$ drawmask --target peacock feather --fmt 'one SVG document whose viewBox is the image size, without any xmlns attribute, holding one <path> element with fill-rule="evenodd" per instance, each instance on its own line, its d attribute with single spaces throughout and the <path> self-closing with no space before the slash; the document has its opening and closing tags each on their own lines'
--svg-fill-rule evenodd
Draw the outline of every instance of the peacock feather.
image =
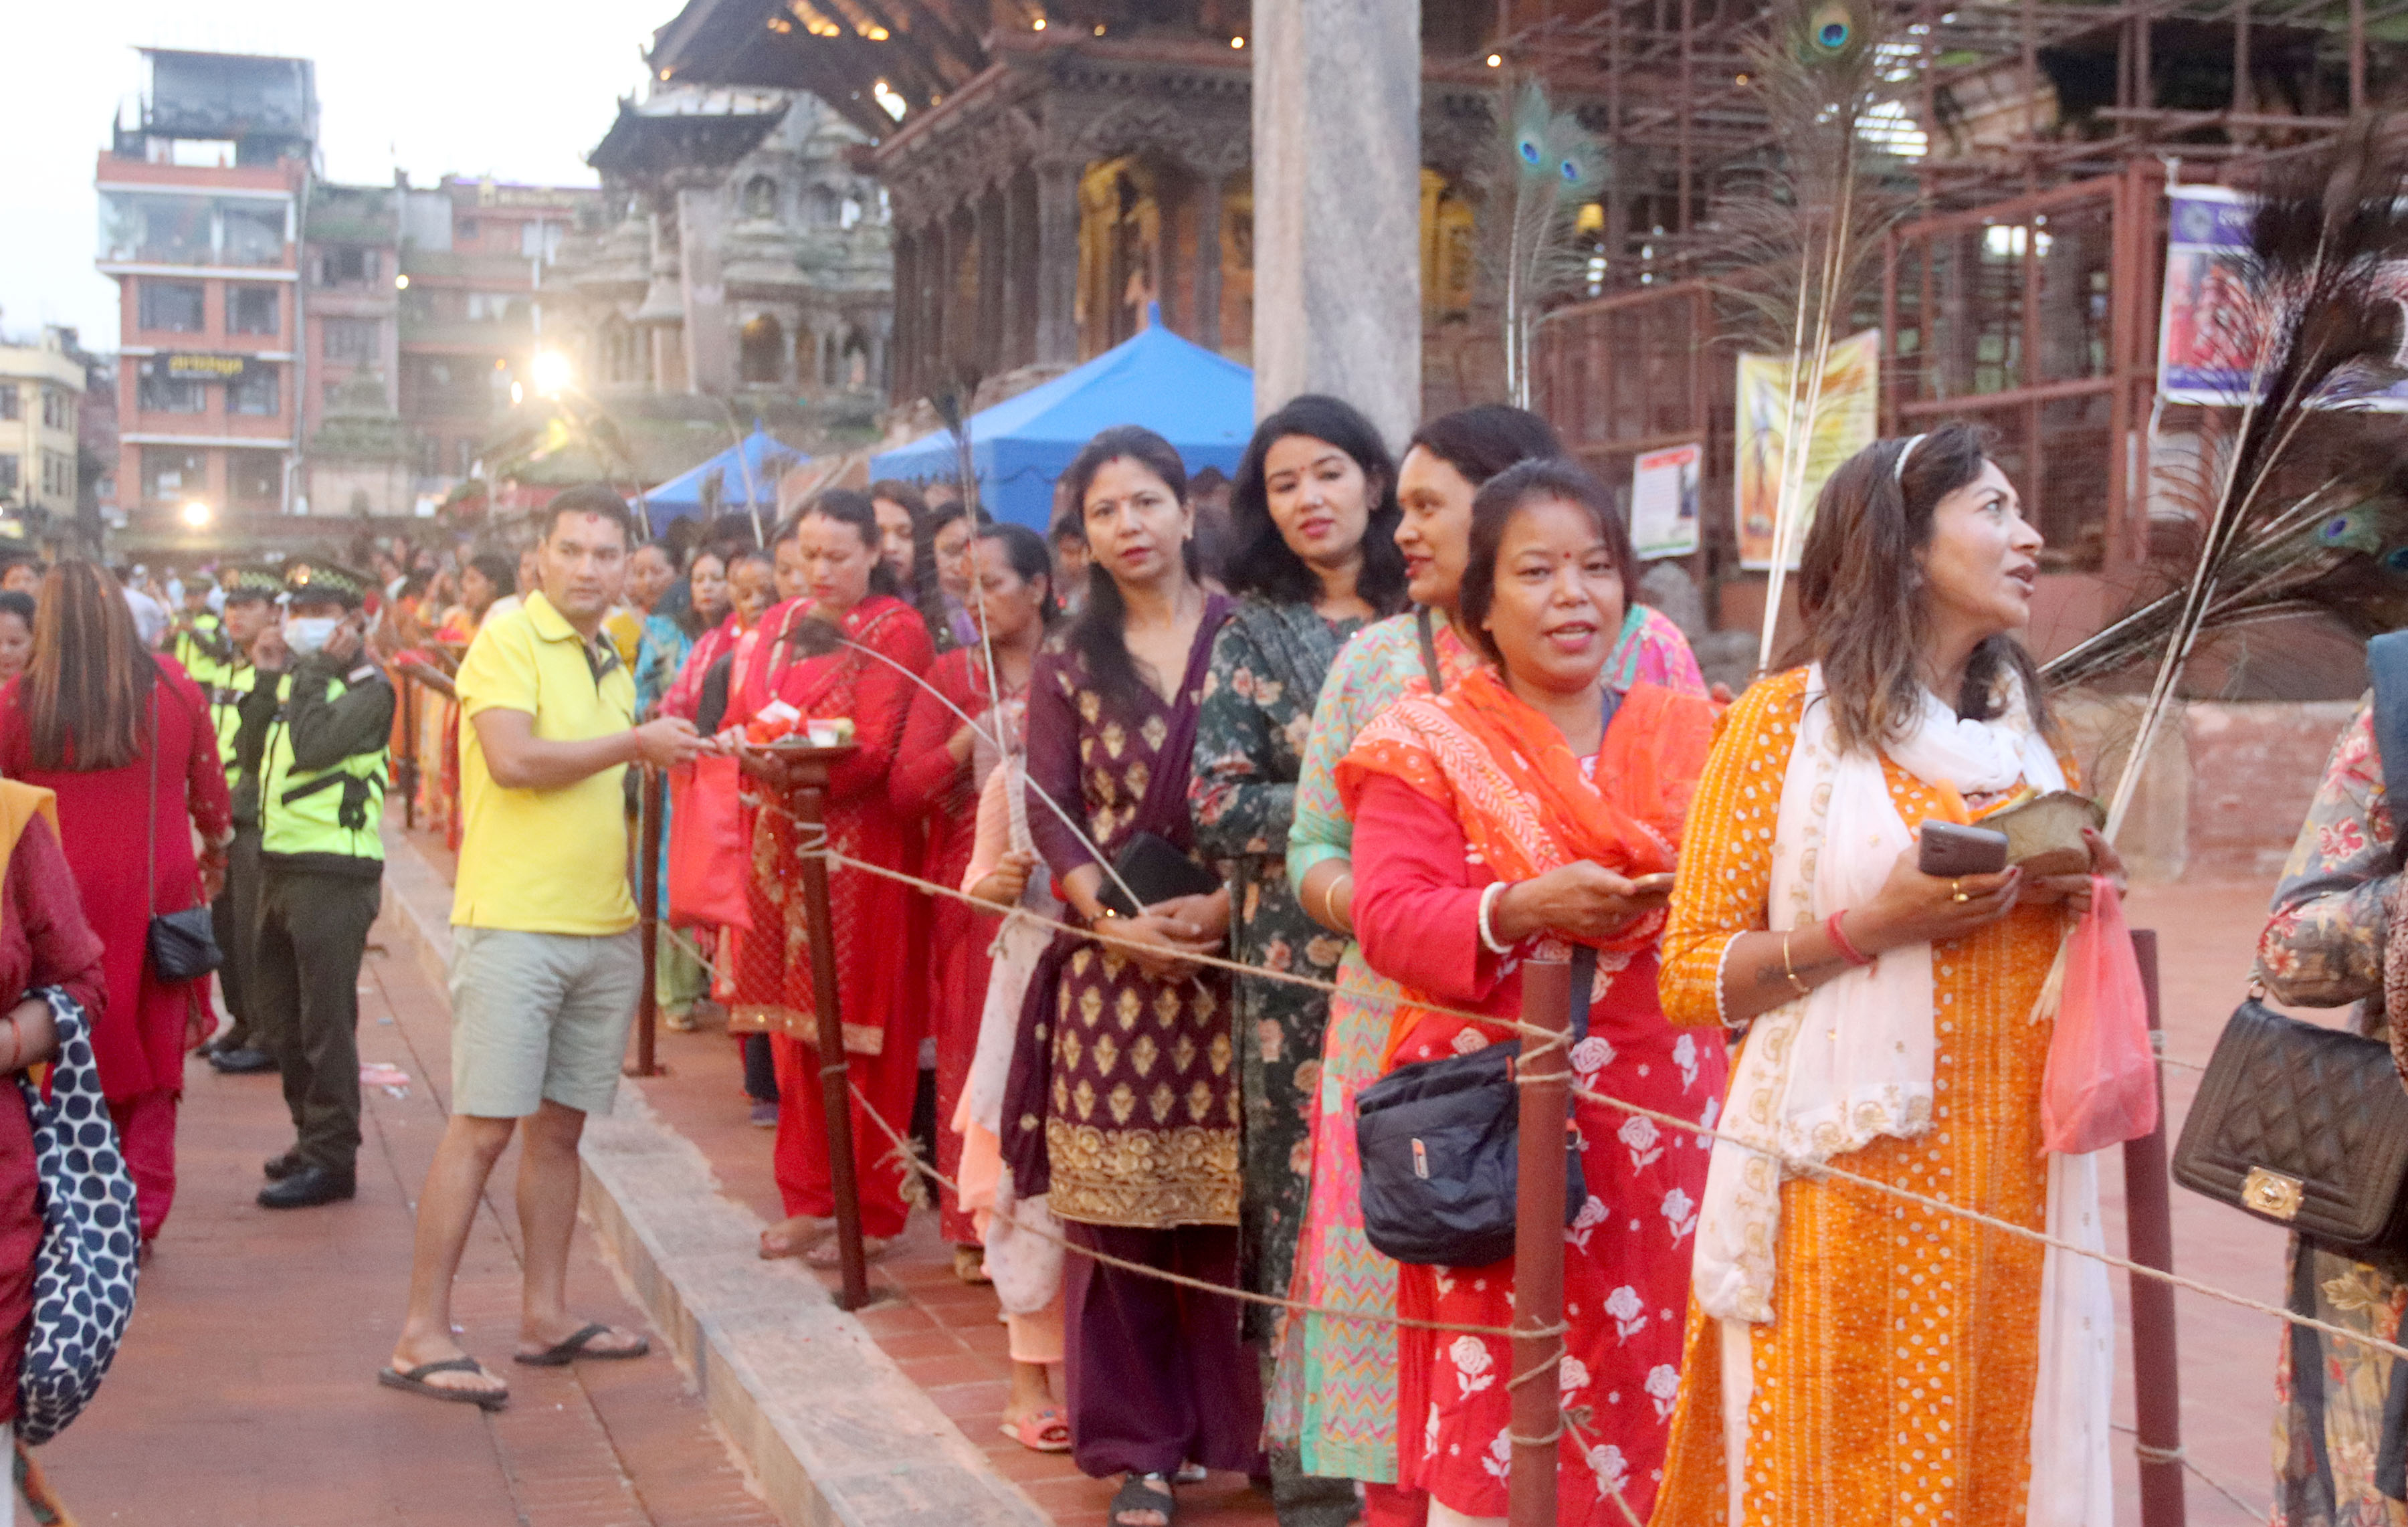
<svg viewBox="0 0 2408 1527">
<path fill-rule="evenodd" d="M 1577 238 L 1579 207 L 1595 196 L 1604 178 L 1602 147 L 1571 112 L 1554 110 L 1545 89 L 1533 78 L 1515 89 L 1511 111 L 1506 114 L 1505 173 L 1491 179 L 1491 205 L 1501 198 L 1506 214 L 1499 221 L 1502 240 L 1492 240 L 1493 256 L 1500 264 L 1508 394 L 1516 406 L 1530 407 L 1531 365 L 1537 325 L 1549 301 L 1578 284 L 1584 277 L 1587 258 Z"/>
<path fill-rule="evenodd" d="M 1870 163 L 1879 151 L 1862 136 L 1858 125 L 1886 91 L 1885 20 L 1870 0 L 1774 0 L 1765 29 L 1744 44 L 1748 82 L 1767 118 L 1773 156 L 1729 185 L 1717 211 L 1722 250 L 1737 278 L 1719 283 L 1743 317 L 1742 338 L 1788 360 L 1783 438 L 1793 442 L 1814 438 L 1830 347 L 1849 333 L 1851 313 L 1868 284 L 1885 233 L 1902 208 L 1899 199 L 1882 187 Z M 1775 511 L 1773 564 L 1758 666 L 1770 665 L 1785 573 L 1803 534 L 1807 451 L 1784 451 Z"/>
<path fill-rule="evenodd" d="M 2364 634 L 2408 624 L 2408 438 L 2390 395 L 2408 379 L 2403 363 L 2400 271 L 2408 255 L 2408 145 L 2389 122 L 2367 118 L 2319 152 L 2278 161 L 2259 189 L 2248 249 L 2232 265 L 2218 302 L 2230 303 L 2227 364 L 2250 378 L 2250 400 L 2236 408 L 2205 408 L 2198 453 L 2157 465 L 2155 499 L 2172 506 L 2196 541 L 2196 556 L 2180 585 L 2143 601 L 2103 631 L 2044 665 L 2052 682 L 2075 682 L 2154 659 L 2157 666 L 2132 750 L 2110 807 L 2109 834 L 2121 823 L 2146 757 L 2202 633 L 2306 608 L 2324 608 Z"/>
</svg>

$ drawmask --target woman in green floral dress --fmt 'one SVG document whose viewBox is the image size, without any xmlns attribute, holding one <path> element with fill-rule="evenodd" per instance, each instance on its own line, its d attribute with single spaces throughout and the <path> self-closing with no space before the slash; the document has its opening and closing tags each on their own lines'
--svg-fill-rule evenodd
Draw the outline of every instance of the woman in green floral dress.
<svg viewBox="0 0 2408 1527">
<path fill-rule="evenodd" d="M 2349 1027 L 2365 1035 L 2388 1035 L 2396 1058 L 2408 1051 L 2408 1038 L 2386 1020 L 2384 975 L 2386 931 L 2402 884 L 2370 703 L 2342 731 L 2276 892 L 2258 956 L 2258 972 L 2276 1000 L 2320 1008 L 2356 1004 Z M 2277 1366 L 2273 1452 L 2275 1521 L 2286 1527 L 2408 1527 L 2408 1503 L 2387 1497 L 2377 1489 L 2377 1462 L 2386 1446 L 2386 1398 L 2408 1375 L 2394 1375 L 2394 1360 L 2376 1349 L 2294 1326 L 2284 1334 Z M 2286 1303 L 2293 1311 L 2386 1340 L 2398 1341 L 2408 1287 L 2396 1273 L 2309 1246 L 2294 1236 L 2286 1259 Z"/>
<path fill-rule="evenodd" d="M 1398 612 L 1406 604 L 1404 560 L 1396 546 L 1396 471 L 1373 426 L 1339 399 L 1308 394 L 1292 401 L 1259 425 L 1237 474 L 1230 500 L 1235 546 L 1226 582 L 1240 602 L 1217 637 L 1201 705 L 1190 795 L 1199 850 L 1222 863 L 1231 886 L 1233 957 L 1248 964 L 1331 981 L 1345 943 L 1306 916 L 1289 884 L 1284 863 L 1301 755 L 1322 683 L 1341 645 L 1366 621 Z M 1243 1099 L 1241 1265 L 1244 1287 L 1273 1297 L 1287 1295 L 1310 1182 L 1312 1123 L 1328 998 L 1324 992 L 1275 980 L 1239 978 L 1235 1011 Z M 1283 1523 L 1345 1522 L 1355 1511 L 1351 1483 L 1303 1478 L 1290 1451 L 1273 1449 L 1274 1501 Z M 1277 1311 L 1249 1305 L 1245 1333 L 1268 1353 Z"/>
</svg>

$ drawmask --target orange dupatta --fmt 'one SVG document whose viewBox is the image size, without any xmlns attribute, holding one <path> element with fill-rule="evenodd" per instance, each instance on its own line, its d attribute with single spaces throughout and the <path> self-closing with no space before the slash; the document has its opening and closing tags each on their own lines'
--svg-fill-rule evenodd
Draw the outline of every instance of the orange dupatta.
<svg viewBox="0 0 2408 1527">
<path fill-rule="evenodd" d="M 1369 777 L 1392 776 L 1456 817 L 1472 853 L 1503 881 L 1528 879 L 1578 860 L 1588 860 L 1634 878 L 1672 869 L 1685 816 L 1712 747 L 1720 705 L 1642 681 L 1629 688 L 1605 732 L 1593 786 L 1555 723 L 1513 694 L 1490 669 L 1469 675 L 1444 696 L 1402 699 L 1364 729 L 1335 772 L 1340 798 L 1351 814 Z M 1667 914 L 1659 910 L 1638 918 L 1596 947 L 1627 951 L 1646 948 L 1661 935 Z M 1400 1006 L 1393 1034 L 1403 1034 L 1413 1012 Z"/>
</svg>

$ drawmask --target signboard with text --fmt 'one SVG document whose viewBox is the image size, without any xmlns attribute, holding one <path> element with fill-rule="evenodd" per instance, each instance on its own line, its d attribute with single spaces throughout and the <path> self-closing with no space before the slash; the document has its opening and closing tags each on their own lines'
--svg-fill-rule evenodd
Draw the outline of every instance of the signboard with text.
<svg viewBox="0 0 2408 1527">
<path fill-rule="evenodd" d="M 1635 553 L 1641 561 L 1693 554 L 1700 545 L 1699 507 L 1703 445 L 1692 443 L 1640 454 L 1634 461 L 1630 522 Z"/>
</svg>

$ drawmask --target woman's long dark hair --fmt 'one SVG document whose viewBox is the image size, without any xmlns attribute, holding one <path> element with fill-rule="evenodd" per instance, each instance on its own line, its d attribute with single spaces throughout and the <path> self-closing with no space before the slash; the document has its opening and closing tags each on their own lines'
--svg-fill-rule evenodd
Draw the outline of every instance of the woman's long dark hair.
<svg viewBox="0 0 2408 1527">
<path fill-rule="evenodd" d="M 1498 560 L 1506 530 L 1524 507 L 1538 501 L 1570 503 L 1587 513 L 1604 542 L 1624 583 L 1626 612 L 1634 603 L 1637 560 L 1628 529 L 1613 507 L 1611 495 L 1598 479 L 1579 464 L 1560 458 L 1522 461 L 1483 484 L 1472 505 L 1468 557 L 1459 596 L 1461 629 L 1491 662 L 1502 668 L 1503 660 L 1484 621 L 1493 606 Z"/>
<path fill-rule="evenodd" d="M 1045 537 L 1027 526 L 1008 522 L 992 522 L 979 528 L 974 540 L 997 542 L 1004 548 L 1006 562 L 1025 583 L 1042 577 L 1047 592 L 1039 609 L 1041 622 L 1048 633 L 1057 624 L 1062 613 L 1053 559 Z"/>
<path fill-rule="evenodd" d="M 45 577 L 36 604 L 34 658 L 22 678 L 22 703 L 30 733 L 32 764 L 41 769 L 92 772 L 126 766 L 140 758 L 150 723 L 148 706 L 161 670 L 141 644 L 123 589 L 103 566 L 84 560 L 67 560 L 52 567 Z"/>
<path fill-rule="evenodd" d="M 1254 593 L 1276 603 L 1313 603 L 1323 592 L 1319 577 L 1287 543 L 1268 511 L 1266 461 L 1270 449 L 1289 436 L 1309 436 L 1333 445 L 1351 458 L 1366 477 L 1369 515 L 1355 592 L 1381 617 L 1405 608 L 1407 578 L 1403 556 L 1395 544 L 1395 532 L 1402 515 L 1396 494 L 1397 470 L 1376 429 L 1357 409 L 1334 396 L 1309 393 L 1297 396 L 1260 422 L 1238 468 L 1230 498 L 1232 546 L 1224 575 L 1231 593 Z"/>
<path fill-rule="evenodd" d="M 1879 439 L 1842 464 L 1822 488 L 1801 557 L 1798 588 L 1806 632 L 1802 656 L 1821 664 L 1835 732 L 1844 749 L 1872 750 L 1912 730 L 1921 707 L 1921 659 L 1930 635 L 1924 575 L 1915 554 L 1929 544 L 1937 504 L 1979 478 L 1997 434 L 1986 426 L 1959 421 L 1942 424 L 1915 441 L 1901 474 L 1899 464 L 1909 440 Z M 2017 638 L 2001 634 L 1984 640 L 1971 654 L 1956 706 L 1961 718 L 1990 718 L 1994 685 L 2010 669 L 2021 676 L 2034 725 L 2050 737 L 2056 732 L 2035 663 Z"/>
<path fill-rule="evenodd" d="M 1557 458 L 1565 454 L 1559 437 L 1544 420 L 1526 409 L 1499 404 L 1484 404 L 1458 409 L 1425 422 L 1412 435 L 1408 448 L 1417 447 L 1448 463 L 1476 489 L 1516 464 L 1526 460 Z"/>
<path fill-rule="evenodd" d="M 1125 643 L 1125 606 L 1116 583 L 1099 558 L 1090 567 L 1085 603 L 1066 635 L 1068 647 L 1082 657 L 1093 680 L 1100 687 L 1125 690 L 1144 683 Z M 1140 426 L 1125 425 L 1109 428 L 1092 438 L 1064 473 L 1069 505 L 1083 524 L 1083 499 L 1096 474 L 1110 462 L 1131 459 L 1161 480 L 1182 506 L 1188 501 L 1185 467 L 1175 448 L 1158 434 Z M 1198 580 L 1200 564 L 1195 539 L 1191 535 L 1181 545 L 1182 563 L 1190 580 Z"/>
<path fill-rule="evenodd" d="M 724 620 L 727 610 L 723 608 L 716 619 L 711 618 L 691 600 L 691 581 L 694 566 L 706 557 L 720 564 L 724 588 L 730 565 L 727 560 L 708 547 L 696 549 L 683 574 L 689 588 L 689 597 L 675 618 L 678 624 L 688 637 L 696 639 Z M 731 593 L 727 602 L 731 609 L 733 602 Z"/>
</svg>

